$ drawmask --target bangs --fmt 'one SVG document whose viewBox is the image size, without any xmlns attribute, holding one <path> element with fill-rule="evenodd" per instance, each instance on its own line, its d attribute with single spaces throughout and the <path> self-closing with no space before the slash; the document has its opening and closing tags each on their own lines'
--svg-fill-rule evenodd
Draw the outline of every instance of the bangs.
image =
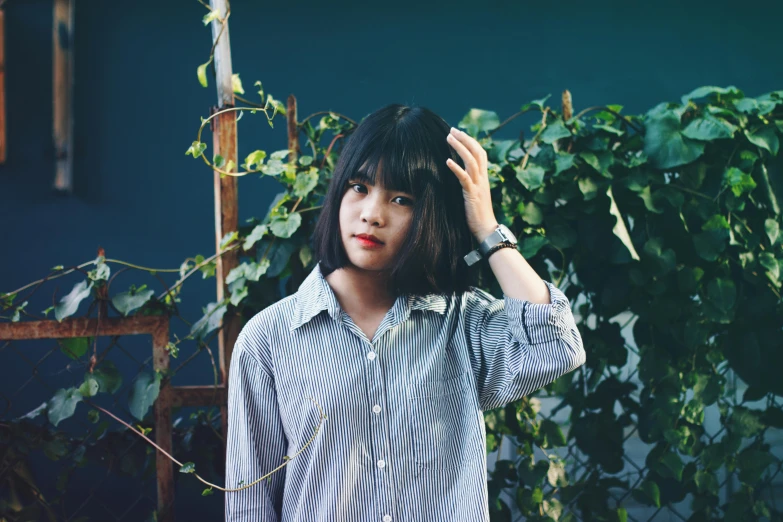
<svg viewBox="0 0 783 522">
<path fill-rule="evenodd" d="M 343 173 L 345 188 L 350 179 L 374 185 L 378 182 L 388 190 L 404 192 L 412 195 L 417 198 L 423 194 L 427 186 L 434 186 L 436 190 L 443 185 L 444 170 L 448 168 L 444 160 L 450 156 L 446 139 L 447 134 L 440 129 L 436 132 L 423 128 L 421 124 L 411 125 L 403 116 L 397 126 L 387 131 L 384 135 L 374 136 L 366 141 L 366 145 L 353 161 L 350 161 Z"/>
</svg>

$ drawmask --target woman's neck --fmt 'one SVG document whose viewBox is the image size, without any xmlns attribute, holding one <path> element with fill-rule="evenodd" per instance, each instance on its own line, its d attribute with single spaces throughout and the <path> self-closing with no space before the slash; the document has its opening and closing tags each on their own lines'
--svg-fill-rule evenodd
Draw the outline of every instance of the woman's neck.
<svg viewBox="0 0 783 522">
<path fill-rule="evenodd" d="M 396 300 L 389 292 L 387 287 L 388 277 L 387 273 L 360 270 L 353 267 L 345 267 L 334 271 L 324 278 L 332 289 L 342 309 L 351 316 L 365 316 L 388 311 Z"/>
</svg>

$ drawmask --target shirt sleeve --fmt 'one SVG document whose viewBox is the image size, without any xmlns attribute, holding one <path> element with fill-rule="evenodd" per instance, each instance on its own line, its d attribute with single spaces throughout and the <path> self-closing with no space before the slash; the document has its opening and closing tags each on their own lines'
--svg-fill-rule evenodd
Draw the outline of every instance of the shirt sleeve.
<svg viewBox="0 0 783 522">
<path fill-rule="evenodd" d="M 504 295 L 502 301 L 476 287 L 467 297 L 465 326 L 469 354 L 478 392 L 479 403 L 482 410 L 495 409 L 525 396 L 584 364 L 586 357 L 581 336 L 575 322 L 568 298 L 552 283 L 544 281 L 550 291 L 551 300 L 550 304 L 538 304 Z"/>
<path fill-rule="evenodd" d="M 231 358 L 228 387 L 228 429 L 226 463 L 226 488 L 236 488 L 253 482 L 283 463 L 287 442 L 282 424 L 272 375 L 252 353 L 258 348 L 251 343 L 263 342 L 258 335 L 248 333 L 249 322 L 239 335 Z M 230 522 L 279 522 L 281 512 L 286 468 L 282 468 L 270 477 L 251 487 L 237 492 L 227 492 L 225 499 L 225 521 Z"/>
</svg>

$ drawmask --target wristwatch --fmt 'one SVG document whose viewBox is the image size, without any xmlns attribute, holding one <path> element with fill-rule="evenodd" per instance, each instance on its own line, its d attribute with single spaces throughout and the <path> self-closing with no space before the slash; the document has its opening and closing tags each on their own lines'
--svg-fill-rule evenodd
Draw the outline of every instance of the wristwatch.
<svg viewBox="0 0 783 522">
<path fill-rule="evenodd" d="M 481 243 L 478 249 L 471 252 L 464 256 L 464 260 L 469 267 L 490 254 L 501 247 L 507 246 L 516 248 L 518 242 L 516 237 L 504 224 L 499 224 L 497 228 L 485 239 Z"/>
</svg>

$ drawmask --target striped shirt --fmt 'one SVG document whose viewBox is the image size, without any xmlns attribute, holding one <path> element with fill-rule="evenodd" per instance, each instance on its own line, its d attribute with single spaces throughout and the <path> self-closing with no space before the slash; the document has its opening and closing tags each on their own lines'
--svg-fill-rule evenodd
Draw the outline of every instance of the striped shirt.
<svg viewBox="0 0 783 522">
<path fill-rule="evenodd" d="M 233 352 L 229 374 L 226 484 L 230 489 L 253 482 L 284 462 L 284 456 L 293 456 L 316 434 L 309 446 L 269 479 L 242 491 L 225 494 L 226 521 L 309 522 L 317 521 L 378 522 L 489 521 L 488 506 L 484 411 L 500 407 L 540 388 L 585 363 L 585 352 L 567 297 L 548 280 L 551 304 L 536 304 L 504 295 L 502 301 L 477 287 L 458 295 L 398 296 L 370 340 L 341 308 L 318 263 L 296 292 L 259 312 L 242 328 Z"/>
</svg>

